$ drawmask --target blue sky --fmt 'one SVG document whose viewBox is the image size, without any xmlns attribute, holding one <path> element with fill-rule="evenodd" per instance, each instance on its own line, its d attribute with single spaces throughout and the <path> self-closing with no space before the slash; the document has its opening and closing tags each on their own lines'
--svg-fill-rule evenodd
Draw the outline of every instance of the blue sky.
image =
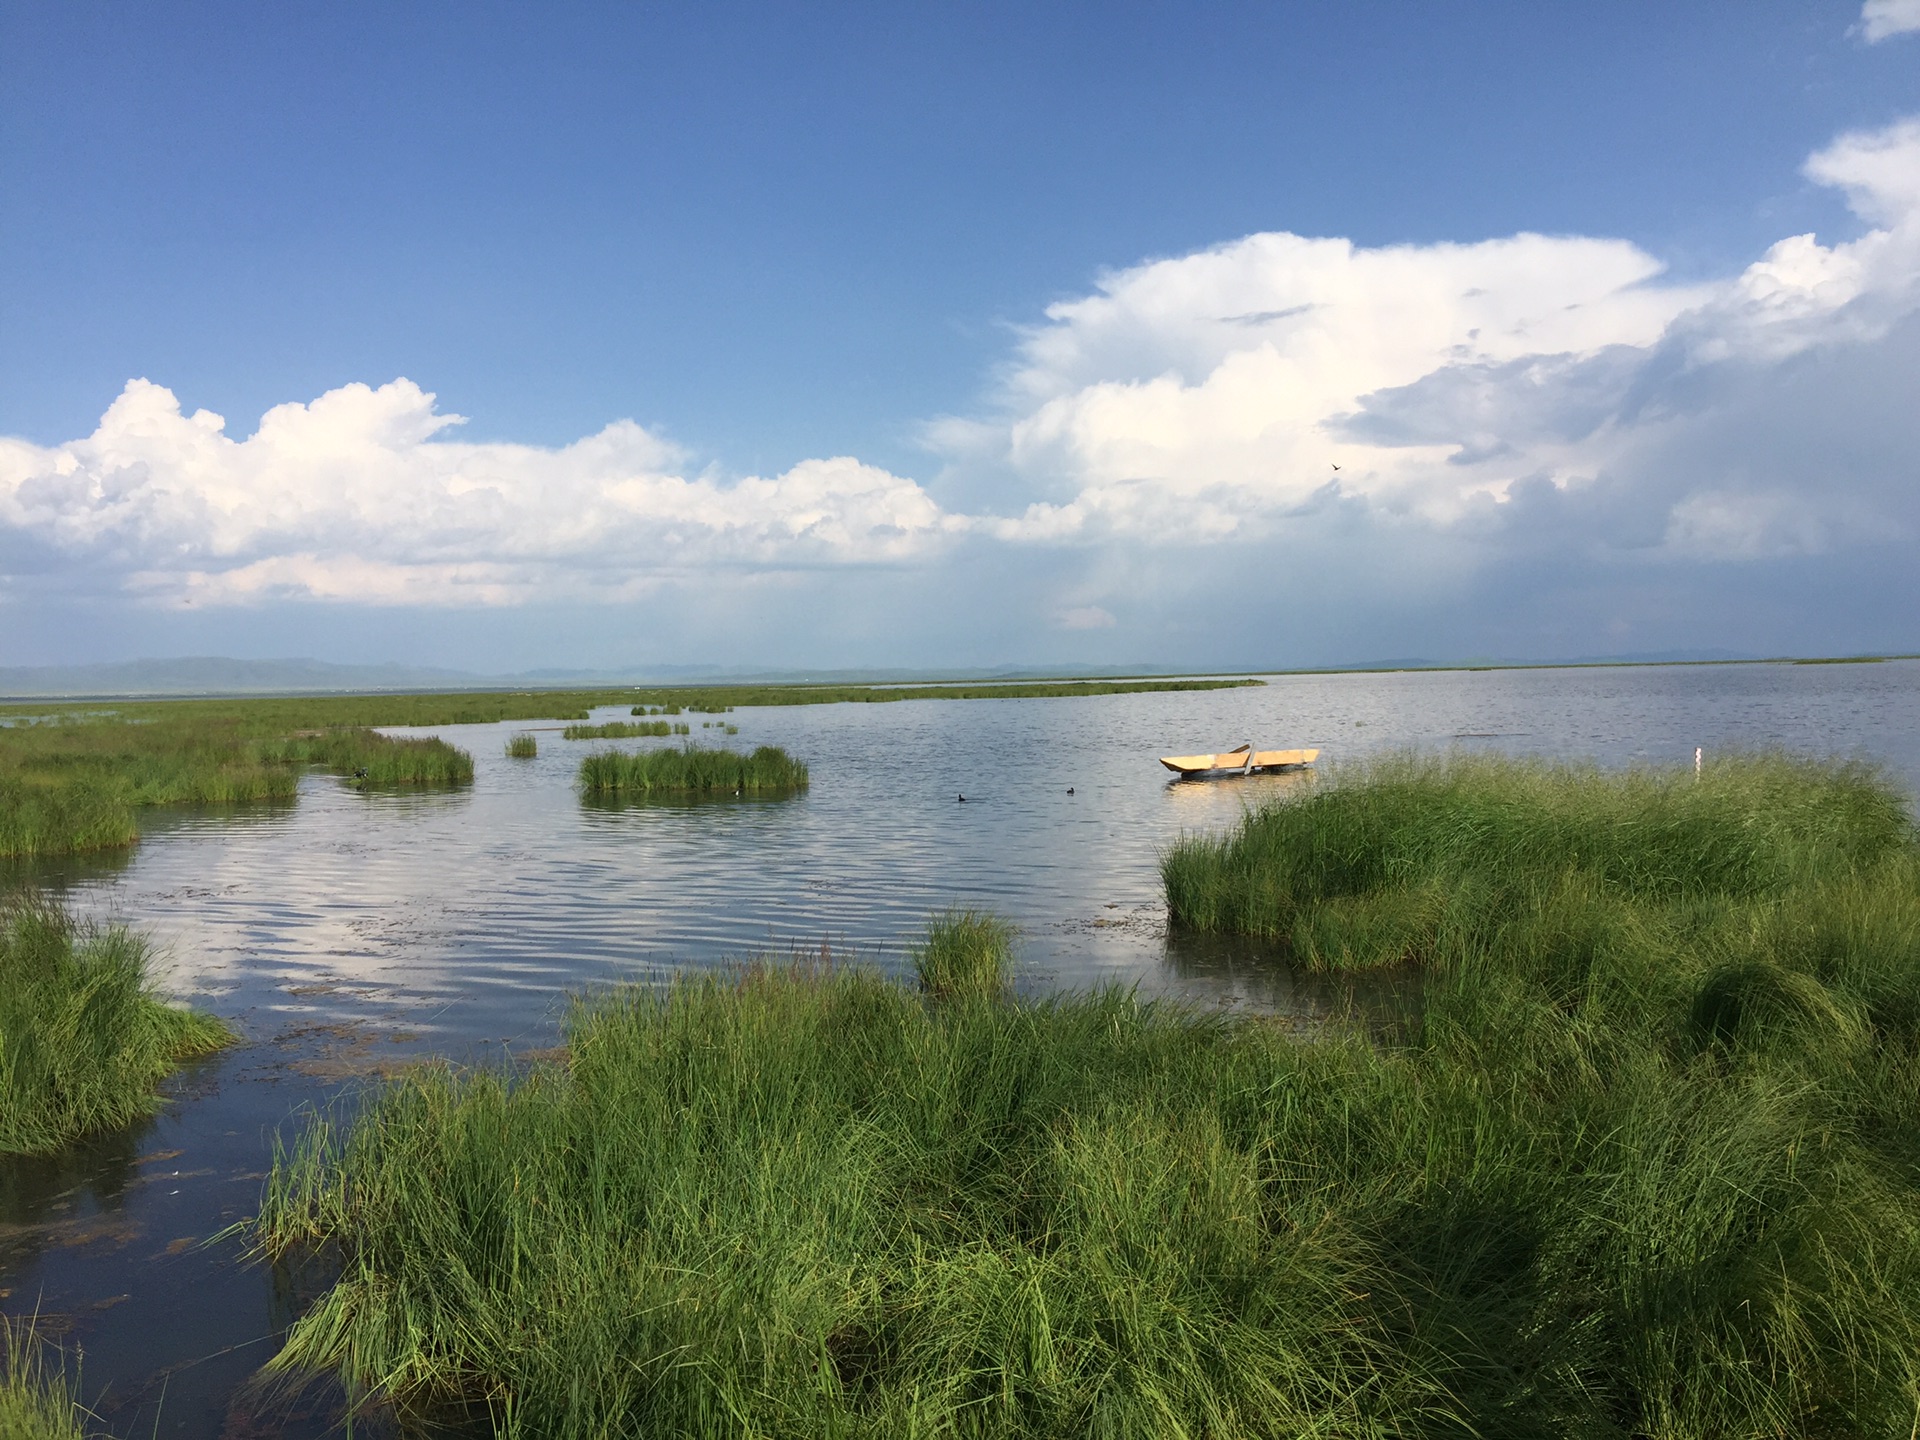
<svg viewBox="0 0 1920 1440">
<path fill-rule="evenodd" d="M 1 664 L 211 652 L 467 664 L 1313 663 L 1378 655 L 1559 654 L 1716 647 L 1766 651 L 1917 646 L 1912 358 L 1920 352 L 1907 242 L 1920 157 L 1920 12 L 1907 0 L 1868 4 L 948 7 L 0 4 L 0 441 Z"/>
</svg>

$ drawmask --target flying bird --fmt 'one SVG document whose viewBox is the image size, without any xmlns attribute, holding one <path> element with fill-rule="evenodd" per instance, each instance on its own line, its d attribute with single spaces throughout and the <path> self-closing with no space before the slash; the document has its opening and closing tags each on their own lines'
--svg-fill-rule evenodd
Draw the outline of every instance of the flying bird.
<svg viewBox="0 0 1920 1440">
<path fill-rule="evenodd" d="M 1332 469 L 1337 472 L 1342 468 L 1337 464 L 1333 464 Z"/>
</svg>

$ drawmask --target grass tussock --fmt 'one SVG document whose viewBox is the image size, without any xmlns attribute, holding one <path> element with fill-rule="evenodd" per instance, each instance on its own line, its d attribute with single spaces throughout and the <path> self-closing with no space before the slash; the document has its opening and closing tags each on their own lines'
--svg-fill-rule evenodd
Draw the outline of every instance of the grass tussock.
<svg viewBox="0 0 1920 1440">
<path fill-rule="evenodd" d="M 157 1082 L 182 1061 L 217 1050 L 233 1038 L 217 1018 L 167 1005 L 152 993 L 147 943 L 125 928 L 85 928 L 52 903 L 27 895 L 0 904 L 0 1153 L 45 1153 L 83 1134 L 121 1127 L 152 1112 Z"/>
<path fill-rule="evenodd" d="M 49 1359 L 44 1341 L 37 1335 L 32 1320 L 0 1317 L 0 1440 L 86 1440 L 88 1416 L 76 1400 L 64 1371 Z"/>
<path fill-rule="evenodd" d="M 943 998 L 1000 995 L 1004 989 L 1010 964 L 1014 928 L 993 914 L 969 909 L 953 909 L 931 920 L 924 940 L 910 951 L 915 971 L 923 992 Z"/>
<path fill-rule="evenodd" d="M 269 1252 L 323 1245 L 345 1257 L 342 1281 L 293 1330 L 278 1364 L 332 1370 L 411 1409 L 477 1402 L 507 1435 L 1153 1436 L 1870 1437 L 1910 1434 L 1920 1409 L 1920 854 L 1899 797 L 1863 771 L 1763 758 L 1700 781 L 1485 763 L 1387 766 L 1289 808 L 1247 821 L 1262 845 L 1228 855 L 1265 898 L 1245 914 L 1331 965 L 1414 959 L 1422 1003 L 1379 1033 L 1319 1035 L 1099 993 L 1023 1002 L 996 985 L 1005 943 L 981 917 L 942 916 L 920 951 L 920 991 L 856 970 L 760 968 L 601 998 L 572 1015 L 564 1066 L 408 1077 L 346 1126 L 318 1120 L 275 1164 L 257 1234 Z"/>
<path fill-rule="evenodd" d="M 369 729 L 351 728 L 298 737 L 259 747 L 259 753 L 283 765 L 318 765 L 362 788 L 407 787 L 451 787 L 472 783 L 474 769 L 471 754 L 438 738 L 389 737 Z"/>
<path fill-rule="evenodd" d="M 625 722 L 617 721 L 594 725 L 576 724 L 565 727 L 562 737 L 568 740 L 580 740 L 649 737 L 661 737 L 677 734 L 691 734 L 688 723 L 663 720 Z"/>
<path fill-rule="evenodd" d="M 778 747 L 761 746 L 749 754 L 690 746 L 676 749 L 661 749 L 637 753 L 603 752 L 588 755 L 581 763 L 580 784 L 588 794 L 791 794 L 809 787 L 808 767 Z"/>
<path fill-rule="evenodd" d="M 504 750 L 508 758 L 523 759 L 532 759 L 537 757 L 538 750 L 537 739 L 532 733 L 522 732 L 510 737 Z"/>
</svg>

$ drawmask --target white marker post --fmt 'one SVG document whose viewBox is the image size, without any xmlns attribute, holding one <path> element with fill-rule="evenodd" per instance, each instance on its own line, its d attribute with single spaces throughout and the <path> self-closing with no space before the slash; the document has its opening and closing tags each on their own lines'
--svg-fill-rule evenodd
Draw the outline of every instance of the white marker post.
<svg viewBox="0 0 1920 1440">
<path fill-rule="evenodd" d="M 1696 782 L 1700 779 L 1702 768 L 1703 747 L 1696 747 L 1695 758 L 1695 768 Z"/>
</svg>

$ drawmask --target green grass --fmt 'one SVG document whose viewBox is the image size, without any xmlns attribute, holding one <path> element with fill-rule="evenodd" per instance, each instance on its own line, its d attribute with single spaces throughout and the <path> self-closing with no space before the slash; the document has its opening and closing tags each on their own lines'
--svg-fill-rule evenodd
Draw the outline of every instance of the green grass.
<svg viewBox="0 0 1920 1440">
<path fill-rule="evenodd" d="M 689 724 L 659 720 L 632 722 L 615 721 L 596 725 L 576 724 L 565 727 L 562 737 L 569 740 L 608 739 L 653 736 L 662 737 L 674 734 L 691 734 Z"/>
<path fill-rule="evenodd" d="M 232 1040 L 231 1031 L 214 1017 L 166 1005 L 153 994 L 148 976 L 149 947 L 124 927 L 95 929 L 77 925 L 62 909 L 35 897 L 14 897 L 0 907 L 0 1154 L 46 1153 L 83 1134 L 121 1127 L 154 1111 L 156 1083 L 182 1061 L 217 1050 Z"/>
<path fill-rule="evenodd" d="M 291 766 L 309 764 L 324 767 L 360 788 L 457 786 L 471 783 L 474 771 L 471 755 L 439 738 L 388 737 L 368 729 L 350 728 L 258 745 L 255 752 L 274 762 Z"/>
<path fill-rule="evenodd" d="M 87 1415 L 75 1399 L 65 1374 L 48 1360 L 44 1343 L 37 1335 L 32 1320 L 0 1317 L 0 1397 L 0 1440 L 85 1440 Z"/>
<path fill-rule="evenodd" d="M 1172 923 L 1188 929 L 1293 939 L 1302 959 L 1340 969 L 1410 959 L 1480 911 L 1498 917 L 1520 898 L 1574 875 L 1608 893 L 1661 902 L 1751 896 L 1858 873 L 1912 844 L 1905 800 L 1866 769 L 1762 756 L 1717 760 L 1697 782 L 1692 771 L 1608 773 L 1592 768 L 1495 759 L 1393 760 L 1318 789 L 1301 801 L 1267 805 L 1226 835 L 1188 837 L 1163 856 L 1162 871 Z M 1352 921 L 1356 942 L 1343 959 L 1325 946 Z"/>
<path fill-rule="evenodd" d="M 957 908 L 933 919 L 924 940 L 910 952 L 918 982 L 925 993 L 944 998 L 959 996 L 994 996 L 1001 993 L 1006 983 L 1014 931 L 1010 925 L 989 913 Z"/>
<path fill-rule="evenodd" d="M 777 747 L 761 746 L 750 754 L 688 745 L 684 748 L 651 750 L 638 753 L 600 752 L 588 755 L 581 763 L 579 781 L 585 793 L 642 796 L 653 794 L 790 794 L 809 787 L 808 767 Z"/>
<path fill-rule="evenodd" d="M 506 745 L 506 754 L 509 758 L 524 759 L 536 758 L 538 750 L 536 737 L 532 733 L 522 732 L 511 736 Z"/>
<path fill-rule="evenodd" d="M 1391 765 L 1352 776 L 1215 844 L 1196 840 L 1168 855 L 1170 876 L 1209 853 L 1266 898 L 1237 910 L 1206 885 L 1216 917 L 1243 918 L 1328 965 L 1403 964 L 1419 1003 L 1317 1034 L 1100 992 L 1030 1002 L 1004 990 L 1005 932 L 987 916 L 941 916 L 916 952 L 917 989 L 856 969 L 763 966 L 600 996 L 573 1012 L 563 1059 L 513 1073 L 443 1069 L 398 1081 L 350 1120 L 317 1119 L 274 1164 L 257 1235 L 270 1254 L 321 1246 L 344 1259 L 342 1279 L 291 1332 L 278 1366 L 331 1371 L 414 1414 L 478 1404 L 502 1435 L 1441 1437 L 1875 1437 L 1911 1435 L 1920 1414 L 1920 855 L 1900 797 L 1859 769 L 1757 757 L 1682 778 L 1482 762 Z"/>
<path fill-rule="evenodd" d="M 301 767 L 317 764 L 358 783 L 377 785 L 467 784 L 472 778 L 471 758 L 443 741 L 386 737 L 366 728 L 276 730 L 252 711 L 190 706 L 130 707 L 129 712 L 0 727 L 0 858 L 69 853 L 130 845 L 138 839 L 138 811 L 160 805 L 224 805 L 290 800 L 297 794 Z"/>
</svg>

